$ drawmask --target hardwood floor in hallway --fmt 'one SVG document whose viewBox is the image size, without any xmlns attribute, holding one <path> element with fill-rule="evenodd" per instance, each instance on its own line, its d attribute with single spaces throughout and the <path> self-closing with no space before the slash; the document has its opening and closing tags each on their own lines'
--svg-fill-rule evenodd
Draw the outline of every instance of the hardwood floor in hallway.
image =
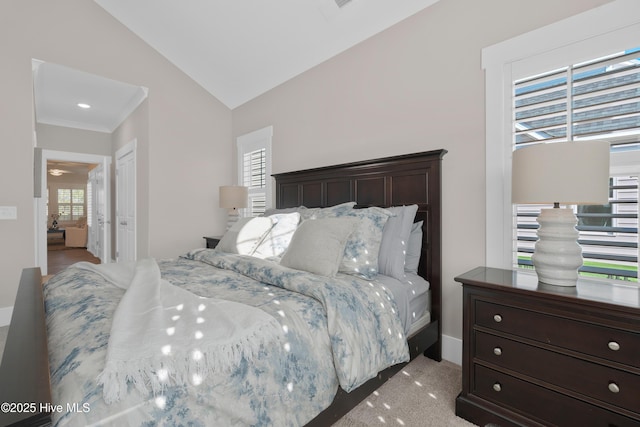
<svg viewBox="0 0 640 427">
<path fill-rule="evenodd" d="M 48 269 L 48 276 L 53 275 L 61 271 L 65 268 L 75 263 L 82 261 L 87 261 L 96 264 L 100 264 L 100 259 L 95 257 L 85 248 L 70 248 L 64 247 L 64 241 L 61 246 L 59 243 L 49 242 L 47 255 Z"/>
</svg>

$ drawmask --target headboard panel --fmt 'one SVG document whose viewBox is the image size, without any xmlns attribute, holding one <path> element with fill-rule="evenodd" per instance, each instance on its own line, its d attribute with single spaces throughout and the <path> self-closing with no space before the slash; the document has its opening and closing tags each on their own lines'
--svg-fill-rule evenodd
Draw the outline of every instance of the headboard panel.
<svg viewBox="0 0 640 427">
<path fill-rule="evenodd" d="M 440 320 L 441 300 L 441 161 L 447 150 L 436 150 L 413 154 L 396 156 L 285 173 L 273 174 L 276 181 L 276 208 L 283 208 L 300 206 L 313 207 L 326 207 L 345 202 L 354 201 L 360 206 L 379 206 L 384 207 L 417 204 L 418 210 L 415 221 L 424 220 L 423 229 L 423 249 L 418 273 L 430 282 L 432 291 L 432 318 Z"/>
</svg>

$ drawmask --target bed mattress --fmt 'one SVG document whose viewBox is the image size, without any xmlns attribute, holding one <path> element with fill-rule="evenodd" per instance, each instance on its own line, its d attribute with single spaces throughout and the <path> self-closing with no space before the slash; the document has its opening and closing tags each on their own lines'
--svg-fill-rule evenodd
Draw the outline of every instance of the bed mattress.
<svg viewBox="0 0 640 427">
<path fill-rule="evenodd" d="M 429 312 L 430 308 L 430 289 L 429 282 L 417 274 L 410 273 L 406 273 L 406 278 L 402 281 L 388 276 L 378 275 L 375 280 L 390 290 L 393 295 L 399 311 L 399 316 L 403 326 L 406 335 L 409 336 L 412 329 L 415 329 L 414 325 L 419 324 L 421 327 L 430 322 Z"/>
</svg>

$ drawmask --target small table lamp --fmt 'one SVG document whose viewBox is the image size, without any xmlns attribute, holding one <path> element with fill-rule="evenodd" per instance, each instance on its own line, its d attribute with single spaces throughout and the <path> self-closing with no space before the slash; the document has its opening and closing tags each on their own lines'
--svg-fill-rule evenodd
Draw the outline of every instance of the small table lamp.
<svg viewBox="0 0 640 427">
<path fill-rule="evenodd" d="M 512 204 L 554 204 L 554 209 L 543 209 L 537 219 L 540 226 L 537 233 L 538 237 L 532 259 L 540 283 L 562 286 L 576 286 L 579 268 L 583 265 L 582 250 L 578 242 L 577 219 L 572 208 L 560 208 L 559 204 L 570 205 L 580 204 L 589 205 L 608 204 L 609 188 L 609 143 L 605 141 L 583 141 L 579 142 L 542 143 L 518 149 L 513 153 L 512 174 Z"/>
<path fill-rule="evenodd" d="M 219 191 L 219 206 L 222 208 L 228 209 L 228 215 L 227 230 L 238 220 L 239 216 L 238 209 L 248 207 L 248 188 L 243 186 L 220 186 Z"/>
</svg>

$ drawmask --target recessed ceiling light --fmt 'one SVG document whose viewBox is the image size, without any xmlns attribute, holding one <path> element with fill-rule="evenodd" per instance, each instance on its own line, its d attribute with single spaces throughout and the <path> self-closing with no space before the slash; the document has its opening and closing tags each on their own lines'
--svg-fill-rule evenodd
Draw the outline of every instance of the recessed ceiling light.
<svg viewBox="0 0 640 427">
<path fill-rule="evenodd" d="M 84 109 L 88 109 L 91 108 L 91 105 L 84 103 L 78 103 L 77 106 Z"/>
</svg>

